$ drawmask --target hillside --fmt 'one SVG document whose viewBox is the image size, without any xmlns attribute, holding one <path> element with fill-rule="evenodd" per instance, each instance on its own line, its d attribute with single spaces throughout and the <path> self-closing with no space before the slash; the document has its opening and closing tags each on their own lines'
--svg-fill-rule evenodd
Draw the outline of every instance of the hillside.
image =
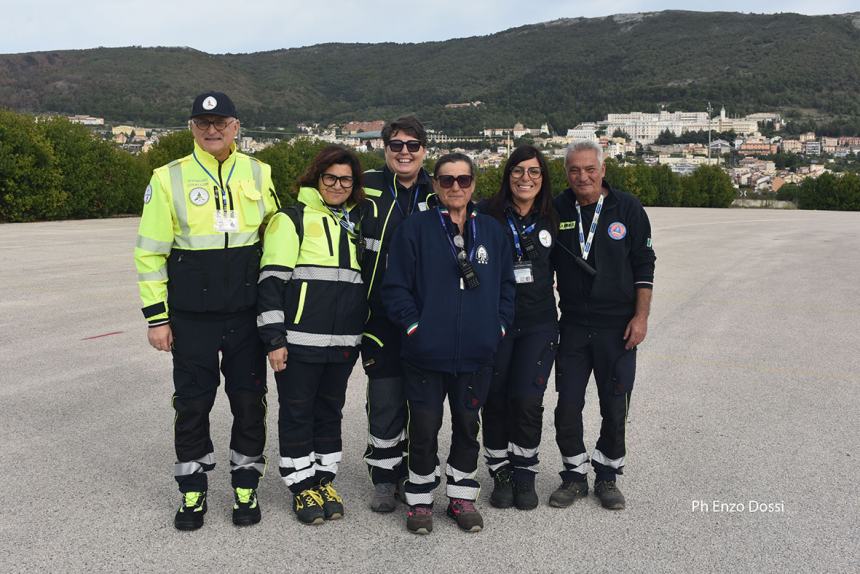
<svg viewBox="0 0 860 574">
<path fill-rule="evenodd" d="M 331 44 L 250 54 L 212 55 L 186 48 L 117 48 L 0 55 L 0 105 L 19 111 L 85 113 L 113 120 L 177 126 L 185 119 L 190 98 L 203 89 L 218 88 L 234 96 L 246 125 L 290 125 L 302 120 L 321 121 L 383 118 L 414 111 L 435 127 L 464 132 L 521 121 L 532 126 L 547 120 L 559 131 L 580 121 L 600 119 L 609 111 L 673 109 L 702 110 L 709 99 L 717 110 L 722 104 L 733 114 L 772 110 L 824 121 L 858 122 L 860 111 L 860 14 L 831 16 L 761 15 L 668 11 L 647 14 L 561 20 L 511 29 L 493 35 L 419 44 Z M 443 104 L 476 100 L 485 102 L 479 109 L 447 110 Z"/>
</svg>

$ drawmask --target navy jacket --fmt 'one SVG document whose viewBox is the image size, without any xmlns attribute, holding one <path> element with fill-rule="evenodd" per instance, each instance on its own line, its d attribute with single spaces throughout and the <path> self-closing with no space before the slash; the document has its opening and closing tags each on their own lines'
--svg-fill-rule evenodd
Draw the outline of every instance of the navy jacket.
<svg viewBox="0 0 860 574">
<path fill-rule="evenodd" d="M 656 256 L 652 247 L 650 222 L 644 209 L 638 199 L 628 193 L 609 187 L 604 183 L 607 194 L 587 262 L 598 271 L 593 277 L 583 271 L 572 258 L 581 255 L 574 193 L 568 188 L 553 201 L 560 220 L 560 231 L 553 254 L 553 260 L 556 271 L 562 322 L 601 327 L 624 327 L 635 314 L 636 288 L 653 288 Z M 584 235 L 588 235 L 589 222 L 585 221 Z"/>
<path fill-rule="evenodd" d="M 508 239 L 499 223 L 489 216 L 476 213 L 471 205 L 464 229 L 466 252 L 472 254 L 472 264 L 480 282 L 479 287 L 471 290 L 461 289 L 461 275 L 449 240 L 454 228 L 444 209 L 436 208 L 413 215 L 399 226 L 390 247 L 388 267 L 382 287 L 382 295 L 388 318 L 402 328 L 403 336 L 401 357 L 418 368 L 451 373 L 473 372 L 492 363 L 497 347 L 506 330 L 513 324 L 516 287 L 513 274 L 512 254 Z M 476 232 L 472 237 L 472 221 Z"/>
</svg>

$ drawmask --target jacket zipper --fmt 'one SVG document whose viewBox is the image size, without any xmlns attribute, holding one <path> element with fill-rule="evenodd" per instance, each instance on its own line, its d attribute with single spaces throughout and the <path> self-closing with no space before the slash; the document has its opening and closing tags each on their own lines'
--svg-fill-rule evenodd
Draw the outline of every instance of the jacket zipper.
<svg viewBox="0 0 860 574">
<path fill-rule="evenodd" d="M 325 215 L 323 220 L 324 228 L 328 244 L 330 256 L 334 256 L 332 237 L 331 232 L 329 226 L 329 218 Z"/>
</svg>

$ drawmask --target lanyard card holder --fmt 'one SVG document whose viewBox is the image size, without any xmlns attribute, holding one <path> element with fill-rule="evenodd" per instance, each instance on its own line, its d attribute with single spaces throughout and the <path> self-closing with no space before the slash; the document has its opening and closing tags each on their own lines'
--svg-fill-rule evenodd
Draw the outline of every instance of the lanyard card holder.
<svg viewBox="0 0 860 574">
<path fill-rule="evenodd" d="M 232 210 L 227 211 L 215 210 L 215 230 L 222 233 L 233 232 L 237 232 L 239 227 L 238 220 L 238 215 L 236 211 Z"/>
<path fill-rule="evenodd" d="M 514 262 L 514 276 L 517 284 L 534 283 L 532 263 L 528 261 Z"/>
</svg>

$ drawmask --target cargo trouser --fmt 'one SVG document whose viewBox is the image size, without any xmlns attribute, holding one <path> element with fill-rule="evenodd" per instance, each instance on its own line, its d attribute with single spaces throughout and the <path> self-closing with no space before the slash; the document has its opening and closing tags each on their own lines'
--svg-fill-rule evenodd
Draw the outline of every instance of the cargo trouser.
<svg viewBox="0 0 860 574">
<path fill-rule="evenodd" d="M 174 474 L 181 492 L 205 491 L 208 485 L 206 473 L 215 467 L 214 449 L 210 436 L 209 417 L 220 381 L 219 370 L 224 375 L 225 387 L 233 417 L 230 445 L 230 463 L 233 487 L 256 488 L 265 468 L 266 373 L 265 352 L 257 333 L 256 312 L 251 311 L 225 315 L 172 313 L 170 324 L 174 336 L 173 362 L 175 426 L 175 445 L 177 460 L 174 466 Z"/>
<path fill-rule="evenodd" d="M 275 374 L 278 389 L 279 411 L 279 445 L 280 457 L 279 468 L 282 479 L 294 494 L 323 483 L 334 481 L 342 455 L 342 413 L 345 401 L 347 383 L 358 354 L 353 352 L 351 361 L 320 363 L 305 362 L 288 356 L 285 370 Z"/>
<path fill-rule="evenodd" d="M 405 488 L 407 505 L 433 505 L 433 490 L 440 484 L 441 476 L 438 454 L 438 436 L 443 420 L 444 402 L 447 395 L 451 413 L 452 432 L 451 445 L 446 467 L 447 488 L 446 493 L 448 497 L 476 500 L 479 492 L 477 469 L 479 445 L 480 410 L 486 399 L 492 375 L 492 365 L 487 366 L 475 372 L 454 374 L 421 369 L 404 362 L 405 385 L 408 411 L 408 433 L 410 438 L 408 460 L 408 480 Z"/>
<path fill-rule="evenodd" d="M 548 379 L 555 357 L 558 339 L 558 328 L 554 322 L 522 329 L 514 327 L 502 340 L 497 351 L 492 382 L 487 400 L 482 412 L 484 452 L 491 476 L 509 465 L 518 480 L 533 480 L 538 466 L 538 455 L 542 429 L 543 399 Z"/>
<path fill-rule="evenodd" d="M 366 409 L 368 420 L 368 442 L 364 457 L 373 484 L 388 483 L 393 484 L 406 475 L 407 470 L 403 462 L 408 449 L 406 434 L 406 398 L 404 392 L 404 381 L 400 355 L 401 330 L 389 322 L 379 319 L 373 322 L 372 332 L 365 332 L 362 342 L 362 363 L 368 378 L 366 398 Z"/>
<path fill-rule="evenodd" d="M 625 426 L 636 371 L 636 349 L 625 350 L 624 327 L 598 328 L 562 323 L 558 355 L 556 361 L 556 385 L 559 395 L 555 415 L 556 440 L 561 452 L 564 470 L 560 472 L 563 481 L 585 481 L 588 470 L 588 461 L 594 467 L 598 480 L 615 480 L 617 474 L 623 474 L 626 453 L 625 440 Z M 592 371 L 596 382 L 602 420 L 599 438 L 590 460 L 583 442 L 582 411 L 584 407 L 586 387 Z"/>
</svg>

